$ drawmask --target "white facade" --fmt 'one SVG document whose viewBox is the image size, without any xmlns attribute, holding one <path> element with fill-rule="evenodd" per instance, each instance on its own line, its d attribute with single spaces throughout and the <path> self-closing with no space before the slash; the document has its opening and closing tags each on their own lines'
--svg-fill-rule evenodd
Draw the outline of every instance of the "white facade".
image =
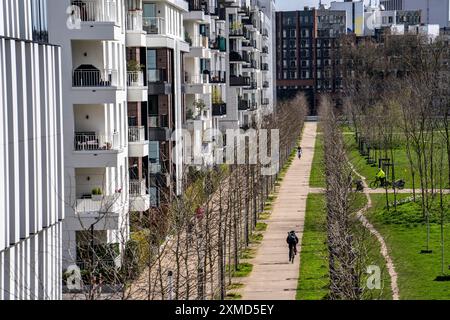
<svg viewBox="0 0 450 320">
<path fill-rule="evenodd" d="M 86 234 L 92 230 L 95 237 L 95 242 L 101 244 L 118 244 L 122 250 L 128 236 L 128 212 L 129 207 L 127 96 L 127 81 L 125 47 L 125 0 L 92 0 L 78 1 L 76 6 L 71 6 L 72 0 L 49 0 L 49 36 L 52 42 L 62 46 L 62 84 L 64 97 L 63 110 L 64 120 L 65 188 L 64 199 L 66 206 L 66 219 L 63 226 L 63 269 L 80 261 L 78 249 L 86 239 Z M 93 195 L 101 192 L 100 196 Z"/>
<path fill-rule="evenodd" d="M 46 30 L 46 1 L 22 1 L 0 0 L 0 174 L 0 255 L 0 300 L 29 299 L 61 299 L 61 229 L 64 216 L 64 207 L 62 199 L 64 192 L 62 124 L 61 65 L 61 51 L 59 47 L 47 43 Z"/>
<path fill-rule="evenodd" d="M 273 111 L 275 95 L 274 88 L 274 31 L 274 5 L 273 1 L 236 0 L 226 8 L 226 17 L 225 32 L 229 45 L 227 49 L 226 71 L 229 76 L 227 87 L 227 102 L 226 117 L 220 119 L 220 128 L 224 130 L 229 129 L 246 128 L 259 125 L 262 114 Z"/>
</svg>

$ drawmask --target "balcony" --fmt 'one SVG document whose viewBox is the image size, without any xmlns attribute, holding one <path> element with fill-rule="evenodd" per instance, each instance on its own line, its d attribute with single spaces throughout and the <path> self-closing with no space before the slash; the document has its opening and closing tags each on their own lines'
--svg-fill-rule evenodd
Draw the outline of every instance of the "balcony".
<svg viewBox="0 0 450 320">
<path fill-rule="evenodd" d="M 209 84 L 209 74 L 203 74 L 199 75 L 186 75 L 185 78 L 185 93 L 188 94 L 207 94 L 211 93 L 211 88 Z"/>
<path fill-rule="evenodd" d="M 257 82 L 258 81 L 251 80 L 249 86 L 243 89 L 248 90 L 254 90 L 258 89 Z"/>
<path fill-rule="evenodd" d="M 129 157 L 142 158 L 148 156 L 149 150 L 148 145 L 149 147 L 149 142 L 145 138 L 145 126 L 130 126 L 128 130 L 129 152 Z"/>
<path fill-rule="evenodd" d="M 238 62 L 242 63 L 246 61 L 242 55 L 238 52 L 234 51 L 231 51 L 229 55 L 229 61 L 232 62 Z"/>
<path fill-rule="evenodd" d="M 191 46 L 190 51 L 184 56 L 194 58 L 196 57 L 205 59 L 209 59 L 211 58 L 211 54 L 209 46 L 209 38 L 206 36 L 200 35 L 191 39 Z"/>
<path fill-rule="evenodd" d="M 143 30 L 148 33 L 146 34 L 153 35 L 163 35 L 166 33 L 165 28 L 165 19 L 161 17 L 143 17 Z"/>
<path fill-rule="evenodd" d="M 159 127 L 157 128 L 149 128 L 149 140 L 152 141 L 170 141 L 171 139 L 171 131 L 169 128 L 163 127 Z"/>
<path fill-rule="evenodd" d="M 148 193 L 145 178 L 140 180 L 130 180 L 129 183 L 130 206 L 130 210 L 136 212 L 142 212 L 148 210 L 150 207 L 150 196 Z"/>
<path fill-rule="evenodd" d="M 95 230 L 115 230 L 119 228 L 119 216 L 123 209 L 123 205 L 120 192 L 112 195 L 99 196 L 98 198 L 93 198 L 89 196 L 86 196 L 76 200 L 75 207 L 76 221 L 79 226 L 78 230 L 84 230 L 83 225 L 93 225 L 95 222 Z"/>
<path fill-rule="evenodd" d="M 103 1 L 99 0 L 74 0 L 71 2 L 72 8 L 71 16 L 76 20 L 81 21 L 80 28 L 71 29 L 71 33 L 70 37 L 75 40 L 119 40 L 121 32 L 120 28 L 117 24 L 117 5 L 115 0 L 107 0 Z"/>
<path fill-rule="evenodd" d="M 122 95 L 122 90 L 119 90 L 118 71 L 111 69 L 100 70 L 92 65 L 82 65 L 73 71 L 72 82 L 72 88 L 75 100 L 74 103 L 81 104 L 93 104 L 116 103 L 118 98 Z"/>
<path fill-rule="evenodd" d="M 152 174 L 158 174 L 162 173 L 162 168 L 161 164 L 157 163 L 149 163 L 149 173 Z"/>
<path fill-rule="evenodd" d="M 144 102 L 148 100 L 148 91 L 147 87 L 144 82 L 144 75 L 143 71 L 127 71 L 127 83 L 128 101 L 133 102 Z"/>
<path fill-rule="evenodd" d="M 116 14 L 117 10 L 116 6 L 116 2 L 112 0 L 100 1 L 102 0 L 72 0 L 72 6 L 79 8 L 73 13 L 79 17 L 82 22 L 116 22 Z"/>
<path fill-rule="evenodd" d="M 117 70 L 110 69 L 100 70 L 94 68 L 89 65 L 83 65 L 73 71 L 73 87 L 118 87 L 118 74 Z M 84 69 L 83 66 L 89 67 L 89 69 Z"/>
<path fill-rule="evenodd" d="M 188 6 L 189 12 L 183 14 L 183 17 L 185 21 L 190 21 L 188 20 L 195 21 L 201 23 L 209 23 L 210 21 L 210 15 L 208 2 L 203 0 L 188 0 Z"/>
<path fill-rule="evenodd" d="M 129 10 L 127 14 L 127 20 L 126 29 L 127 27 L 126 45 L 129 47 L 146 47 L 146 31 L 143 30 L 143 11 L 139 9 L 134 10 Z"/>
<path fill-rule="evenodd" d="M 249 101 L 245 100 L 239 100 L 238 103 L 238 110 L 241 111 L 246 111 L 250 109 L 250 106 Z"/>
<path fill-rule="evenodd" d="M 168 74 L 167 69 L 153 69 L 151 70 L 147 70 L 148 93 L 150 95 L 167 95 L 171 94 L 172 90 L 172 86 L 168 81 Z"/>
<path fill-rule="evenodd" d="M 213 101 L 212 106 L 212 116 L 218 117 L 225 116 L 227 112 L 226 103 L 221 102 L 219 103 L 214 103 Z"/>
<path fill-rule="evenodd" d="M 74 139 L 74 152 L 71 160 L 75 165 L 75 167 L 83 168 L 90 167 L 96 167 L 100 168 L 105 167 L 114 167 L 118 165 L 118 156 L 122 153 L 124 149 L 120 142 L 120 137 L 119 133 L 105 134 L 101 134 L 94 132 L 85 131 L 83 132 L 75 132 Z"/>
<path fill-rule="evenodd" d="M 236 27 L 231 27 L 229 30 L 229 37 L 232 38 L 244 38 L 244 29 L 242 27 L 234 28 Z"/>
<path fill-rule="evenodd" d="M 74 140 L 74 150 L 77 151 L 93 152 L 102 151 L 109 151 L 120 150 L 119 135 L 117 132 L 112 134 L 106 135 L 101 135 L 94 132 L 76 132 Z"/>
<path fill-rule="evenodd" d="M 226 52 L 226 40 L 224 37 L 220 36 L 218 36 L 215 40 L 211 40 L 209 46 L 211 50 L 218 50 L 222 52 Z"/>
<path fill-rule="evenodd" d="M 224 71 L 214 71 L 210 73 L 210 83 L 215 83 L 213 84 L 221 83 L 225 84 L 226 82 L 226 72 Z"/>
<path fill-rule="evenodd" d="M 258 69 L 258 65 L 257 61 L 252 59 L 251 61 L 250 59 L 250 63 L 243 65 L 243 68 L 250 69 Z"/>
<path fill-rule="evenodd" d="M 246 76 L 230 76 L 230 86 L 249 86 L 251 81 L 250 77 Z"/>
</svg>

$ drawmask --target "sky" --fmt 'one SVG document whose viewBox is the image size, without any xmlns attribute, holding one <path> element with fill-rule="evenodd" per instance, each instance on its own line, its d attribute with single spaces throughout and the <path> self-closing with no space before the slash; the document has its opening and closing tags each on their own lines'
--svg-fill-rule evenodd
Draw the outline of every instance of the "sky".
<svg viewBox="0 0 450 320">
<path fill-rule="evenodd" d="M 297 10 L 301 10 L 306 6 L 313 6 L 318 7 L 319 0 L 275 0 L 276 10 L 279 11 Z M 332 0 L 323 0 L 322 3 L 325 4 L 329 4 Z"/>
<path fill-rule="evenodd" d="M 317 8 L 319 3 L 319 0 L 275 0 L 276 10 L 279 11 L 300 10 L 301 10 L 306 6 L 313 6 Z M 322 0 L 323 5 L 324 4 L 328 4 L 332 1 L 344 1 L 342 0 Z M 368 4 L 368 2 L 370 1 L 366 0 Z"/>
</svg>

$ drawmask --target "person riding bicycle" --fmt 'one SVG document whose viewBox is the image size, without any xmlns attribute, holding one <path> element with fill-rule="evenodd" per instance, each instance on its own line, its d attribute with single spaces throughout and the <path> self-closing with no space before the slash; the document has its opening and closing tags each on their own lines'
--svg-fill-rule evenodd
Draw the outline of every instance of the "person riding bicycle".
<svg viewBox="0 0 450 320">
<path fill-rule="evenodd" d="M 298 254 L 297 253 L 297 250 L 296 245 L 298 244 L 299 240 L 295 233 L 295 231 L 291 230 L 288 234 L 286 241 L 288 243 L 289 247 L 289 259 L 291 259 L 290 253 L 292 249 L 294 251 L 294 255 Z"/>
<path fill-rule="evenodd" d="M 385 186 L 386 179 L 386 175 L 384 171 L 383 172 L 382 168 L 379 168 L 379 170 L 377 174 L 376 175 L 376 180 L 380 181 L 380 183 L 382 187 Z"/>
<path fill-rule="evenodd" d="M 298 146 L 297 150 L 298 158 L 300 159 L 302 155 L 302 147 L 300 146 Z"/>
</svg>

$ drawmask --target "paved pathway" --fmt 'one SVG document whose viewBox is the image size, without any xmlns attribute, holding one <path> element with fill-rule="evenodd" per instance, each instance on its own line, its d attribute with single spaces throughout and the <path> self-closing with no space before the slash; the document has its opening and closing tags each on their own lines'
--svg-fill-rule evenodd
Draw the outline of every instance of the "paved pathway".
<svg viewBox="0 0 450 320">
<path fill-rule="evenodd" d="M 306 122 L 302 140 L 303 155 L 301 160 L 295 158 L 286 175 L 279 190 L 277 199 L 274 204 L 273 211 L 268 222 L 268 227 L 261 245 L 258 249 L 256 257 L 252 261 L 254 267 L 249 277 L 243 281 L 245 285 L 242 291 L 242 299 L 251 300 L 275 299 L 286 300 L 295 300 L 299 271 L 299 253 L 294 264 L 288 262 L 288 248 L 286 242 L 287 232 L 295 229 L 300 240 L 298 247 L 299 251 L 303 232 L 306 203 L 306 199 L 309 192 L 309 180 L 314 150 L 317 122 Z"/>
</svg>

